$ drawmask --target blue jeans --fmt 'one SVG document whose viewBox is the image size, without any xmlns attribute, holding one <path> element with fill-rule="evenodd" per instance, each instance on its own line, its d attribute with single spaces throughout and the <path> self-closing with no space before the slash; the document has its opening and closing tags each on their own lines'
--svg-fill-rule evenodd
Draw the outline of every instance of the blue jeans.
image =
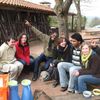
<svg viewBox="0 0 100 100">
<path fill-rule="evenodd" d="M 50 64 L 53 60 L 53 58 L 51 57 L 46 57 L 43 53 L 35 59 L 35 60 L 34 73 L 38 75 L 39 73 L 39 66 L 41 62 L 45 62 L 44 68 L 47 69 L 48 69 Z"/>
<path fill-rule="evenodd" d="M 75 75 L 74 77 L 71 73 L 73 72 L 73 70 L 81 69 L 81 67 L 79 66 L 75 66 L 74 64 L 66 62 L 62 62 L 58 63 L 58 66 L 57 66 L 59 74 L 60 82 L 61 87 L 67 87 L 68 85 L 68 89 L 72 90 L 73 88 L 74 90 L 74 83 Z M 68 74 L 65 72 L 69 72 L 69 81 L 68 78 Z"/>
<path fill-rule="evenodd" d="M 79 93 L 83 93 L 83 91 L 87 90 L 87 83 L 93 84 L 100 85 L 100 78 L 97 78 L 92 75 L 82 75 L 78 77 L 75 79 L 75 90 L 79 92 Z"/>
<path fill-rule="evenodd" d="M 27 70 L 32 70 L 33 72 L 34 66 L 34 59 L 31 55 L 30 58 L 30 65 L 29 63 L 30 69 Z M 20 59 L 17 61 L 20 61 L 24 66 L 28 64 L 24 61 L 25 60 Z"/>
</svg>

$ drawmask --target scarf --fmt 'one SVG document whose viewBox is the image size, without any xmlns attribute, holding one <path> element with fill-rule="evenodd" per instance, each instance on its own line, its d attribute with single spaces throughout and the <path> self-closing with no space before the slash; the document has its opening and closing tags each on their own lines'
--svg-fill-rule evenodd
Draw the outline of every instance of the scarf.
<svg viewBox="0 0 100 100">
<path fill-rule="evenodd" d="M 83 55 L 82 53 L 81 58 L 82 63 L 86 70 L 88 66 L 88 60 L 92 53 L 92 51 L 91 49 L 88 55 Z"/>
</svg>

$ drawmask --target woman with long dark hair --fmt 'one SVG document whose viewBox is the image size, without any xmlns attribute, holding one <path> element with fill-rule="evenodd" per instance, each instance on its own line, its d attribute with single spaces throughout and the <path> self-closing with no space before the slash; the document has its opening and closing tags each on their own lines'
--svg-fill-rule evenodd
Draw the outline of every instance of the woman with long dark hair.
<svg viewBox="0 0 100 100">
<path fill-rule="evenodd" d="M 53 79 L 54 79 L 53 86 L 54 87 L 56 87 L 59 83 L 59 75 L 57 67 L 57 64 L 60 62 L 66 61 L 67 62 L 71 62 L 71 57 L 72 49 L 71 51 L 72 48 L 71 43 L 64 37 L 60 37 L 58 40 L 57 45 L 54 49 L 53 51 L 54 57 L 54 59 L 50 65 L 47 71 L 49 74 L 49 78 L 44 79 L 44 80 Z"/>
<path fill-rule="evenodd" d="M 16 57 L 18 61 L 19 61 L 24 65 L 29 65 L 27 66 L 31 65 L 31 67 L 25 69 L 30 70 L 30 68 L 34 66 L 33 63 L 34 65 L 34 60 L 32 56 L 30 56 L 30 50 L 29 46 L 28 37 L 25 33 L 21 33 L 19 37 L 17 42 L 16 43 Z"/>
</svg>

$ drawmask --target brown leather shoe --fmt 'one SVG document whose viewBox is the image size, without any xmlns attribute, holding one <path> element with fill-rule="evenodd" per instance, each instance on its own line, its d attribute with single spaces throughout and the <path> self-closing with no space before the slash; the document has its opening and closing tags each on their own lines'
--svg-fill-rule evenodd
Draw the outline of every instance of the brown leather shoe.
<svg viewBox="0 0 100 100">
<path fill-rule="evenodd" d="M 61 91 L 63 92 L 67 90 L 67 87 L 61 87 Z"/>
</svg>

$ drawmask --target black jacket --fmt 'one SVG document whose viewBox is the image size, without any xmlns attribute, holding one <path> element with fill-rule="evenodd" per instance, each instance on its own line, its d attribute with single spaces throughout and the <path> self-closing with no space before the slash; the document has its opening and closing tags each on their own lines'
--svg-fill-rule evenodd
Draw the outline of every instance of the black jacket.
<svg viewBox="0 0 100 100">
<path fill-rule="evenodd" d="M 89 59 L 87 69 L 83 68 L 79 70 L 79 74 L 82 75 L 89 75 L 89 74 L 94 76 L 100 78 L 100 60 L 99 56 L 95 53 L 96 54 L 91 55 Z"/>
<path fill-rule="evenodd" d="M 67 48 L 63 48 L 59 46 L 60 47 L 55 47 L 54 50 L 53 55 L 54 53 L 54 59 L 56 59 L 60 61 L 71 62 L 72 60 L 72 52 L 73 48 L 71 44 L 69 43 Z"/>
<path fill-rule="evenodd" d="M 100 47 L 96 46 L 97 47 L 91 49 L 94 51 L 100 56 Z"/>
</svg>

